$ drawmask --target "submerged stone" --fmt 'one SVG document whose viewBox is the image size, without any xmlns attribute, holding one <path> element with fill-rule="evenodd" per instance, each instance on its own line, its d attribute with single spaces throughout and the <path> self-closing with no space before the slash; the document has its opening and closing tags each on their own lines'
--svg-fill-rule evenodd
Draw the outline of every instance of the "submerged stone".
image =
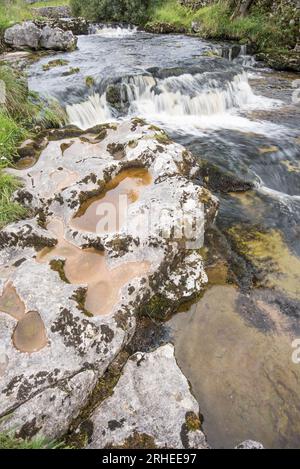
<svg viewBox="0 0 300 469">
<path fill-rule="evenodd" d="M 296 299 L 300 297 L 300 258 L 291 252 L 284 240 L 282 235 L 279 231 L 273 230 L 262 232 L 240 225 L 236 225 L 229 229 L 229 235 L 233 240 L 238 251 L 243 255 L 258 269 L 264 272 L 264 275 L 260 282 L 263 286 L 274 287 L 285 292 L 288 295 Z"/>
<path fill-rule="evenodd" d="M 265 331 L 250 324 L 248 317 L 253 313 L 253 306 L 250 302 L 247 309 L 241 315 L 240 306 L 241 296 L 237 288 L 230 286 L 214 286 L 207 291 L 202 298 L 187 311 L 176 316 L 168 323 L 173 332 L 176 358 L 180 367 L 189 380 L 194 394 L 201 406 L 201 412 L 204 416 L 203 428 L 212 447 L 219 448 L 233 448 L 242 440 L 251 439 L 261 441 L 266 448 L 291 448 L 299 446 L 299 418 L 298 393 L 300 378 L 299 364 L 293 363 L 292 356 L 294 350 L 292 344 L 295 336 L 283 323 L 283 312 L 277 312 L 269 305 L 259 303 L 260 307 L 264 306 L 264 315 L 275 324 L 274 330 Z"/>
</svg>

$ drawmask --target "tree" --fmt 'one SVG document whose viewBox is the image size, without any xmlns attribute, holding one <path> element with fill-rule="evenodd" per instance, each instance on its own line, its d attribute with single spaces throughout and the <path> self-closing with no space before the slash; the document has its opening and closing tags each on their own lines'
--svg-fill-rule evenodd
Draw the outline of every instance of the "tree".
<svg viewBox="0 0 300 469">
<path fill-rule="evenodd" d="M 238 17 L 245 17 L 247 14 L 250 8 L 254 2 L 256 0 L 234 0 L 233 4 L 235 4 L 235 9 L 233 15 L 232 14 L 232 19 L 234 19 Z"/>
</svg>

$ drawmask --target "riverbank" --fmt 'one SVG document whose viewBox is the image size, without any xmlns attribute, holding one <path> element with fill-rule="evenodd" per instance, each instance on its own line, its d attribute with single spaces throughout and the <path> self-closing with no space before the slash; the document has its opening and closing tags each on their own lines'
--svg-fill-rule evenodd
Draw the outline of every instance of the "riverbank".
<svg viewBox="0 0 300 469">
<path fill-rule="evenodd" d="M 300 72 L 300 47 L 299 43 L 300 9 L 297 0 L 277 2 L 270 2 L 266 0 L 255 0 L 246 15 L 235 15 L 235 7 L 230 0 L 219 1 L 173 0 L 150 0 L 146 3 L 139 0 L 132 0 L 124 6 L 122 2 L 114 1 L 108 3 L 103 1 L 88 0 L 84 3 L 78 0 L 56 0 L 47 2 L 47 8 L 43 2 L 38 2 L 33 5 L 25 5 L 22 0 L 18 0 L 6 8 L 0 5 L 0 50 L 4 47 L 3 36 L 5 29 L 17 22 L 21 22 L 25 20 L 45 21 L 52 26 L 57 24 L 55 18 L 61 16 L 59 8 L 64 8 L 78 17 L 82 17 L 92 22 L 122 22 L 135 24 L 149 32 L 161 34 L 182 33 L 195 35 L 205 39 L 225 41 L 230 41 L 251 46 L 251 51 L 273 69 Z M 87 34 L 88 25 L 79 23 L 72 26 L 74 34 Z"/>
<path fill-rule="evenodd" d="M 300 71 L 300 53 L 297 43 L 299 39 L 299 25 L 300 9 L 296 7 L 296 2 L 281 2 L 281 6 L 270 10 L 270 2 L 256 2 L 248 14 L 244 17 L 233 17 L 233 8 L 225 1 L 199 8 L 192 9 L 179 4 L 177 0 L 168 0 L 156 6 L 151 10 L 150 19 L 146 25 L 146 30 L 154 32 L 185 32 L 191 34 L 195 34 L 207 39 L 234 41 L 250 45 L 253 51 L 260 54 L 260 58 L 273 68 L 281 70 L 287 70 Z"/>
<path fill-rule="evenodd" d="M 64 114 L 58 105 L 53 101 L 49 103 L 45 106 L 46 101 L 42 99 L 35 93 L 29 91 L 26 77 L 21 71 L 16 69 L 4 60 L 0 62 L 1 97 L 2 101 L 0 105 L 0 228 L 13 221 L 21 218 L 26 215 L 26 209 L 12 199 L 13 194 L 20 185 L 19 181 L 11 175 L 6 173 L 4 169 L 15 164 L 22 154 L 22 150 L 19 146 L 27 139 L 31 139 L 37 133 L 43 129 L 56 127 L 64 122 Z"/>
</svg>

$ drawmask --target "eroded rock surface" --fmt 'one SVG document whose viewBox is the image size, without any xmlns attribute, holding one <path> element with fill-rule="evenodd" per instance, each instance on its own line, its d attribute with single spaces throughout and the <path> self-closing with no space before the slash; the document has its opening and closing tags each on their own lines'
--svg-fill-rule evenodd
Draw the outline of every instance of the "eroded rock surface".
<svg viewBox="0 0 300 469">
<path fill-rule="evenodd" d="M 91 418 L 91 428 L 93 429 L 88 447 L 94 449 L 133 446 L 135 439 L 139 442 L 138 447 L 148 442 L 154 448 L 172 448 L 177 449 L 188 448 L 209 449 L 201 429 L 201 424 L 199 418 L 199 407 L 195 399 L 190 393 L 188 381 L 183 375 L 176 363 L 173 346 L 168 344 L 150 353 L 137 353 L 130 358 L 118 383 L 114 390 L 113 395 L 107 399 L 96 409 Z"/>
<path fill-rule="evenodd" d="M 39 161 L 31 168 L 11 171 L 23 180 L 24 186 L 16 193 L 16 199 L 30 208 L 35 217 L 8 226 L 0 232 L 0 307 L 4 305 L 0 318 L 1 357 L 0 412 L 0 430 L 15 429 L 23 437 L 41 434 L 52 439 L 60 437 L 67 431 L 72 421 L 88 403 L 90 394 L 108 366 L 131 339 L 135 331 L 137 317 L 141 314 L 151 315 L 152 309 L 159 310 L 161 316 L 172 312 L 184 300 L 201 291 L 207 280 L 200 253 L 201 237 L 205 225 L 213 221 L 218 205 L 217 201 L 207 190 L 194 184 L 191 179 L 196 170 L 196 162 L 191 154 L 167 139 L 163 133 L 139 120 L 134 120 L 117 125 L 99 126 L 84 132 L 74 127 L 52 131 L 47 135 L 48 145 L 44 142 Z M 85 201 L 104 192 L 112 179 L 128 168 L 144 168 L 151 176 L 148 184 L 141 188 L 138 198 L 128 205 L 127 222 L 106 233 L 72 228 L 72 223 Z M 79 257 L 78 268 L 71 269 L 72 275 L 68 276 L 74 250 L 85 255 L 89 250 L 105 257 L 105 275 L 99 279 L 99 305 L 110 304 L 110 310 L 97 316 L 90 313 L 86 299 L 89 286 L 89 277 L 81 275 L 87 270 L 83 260 Z M 112 303 L 105 301 L 113 278 L 109 272 L 126 271 L 126 267 L 134 263 L 145 263 L 147 269 L 125 279 Z M 191 238 L 171 236 L 178 227 L 182 212 L 187 219 L 202 223 Z M 175 406 L 181 426 L 184 422 L 183 411 L 197 411 L 196 404 L 188 392 L 179 406 Z M 174 373 L 173 387 L 179 383 L 181 395 L 188 390 L 186 382 L 177 369 Z M 181 445 L 178 424 L 168 444 Z M 165 365 L 175 360 L 167 348 L 160 358 Z M 61 228 L 60 234 L 50 228 L 57 220 Z M 28 345 L 28 333 L 35 340 L 31 350 Z M 153 436 L 164 445 L 161 431 Z M 39 258 L 44 249 L 48 252 L 42 263 Z M 12 304 L 7 305 L 8 287 L 12 298 Z M 123 150 L 117 154 L 111 150 L 117 146 Z M 64 250 L 64 243 L 75 248 Z M 161 209 L 167 210 L 161 218 Z"/>
</svg>

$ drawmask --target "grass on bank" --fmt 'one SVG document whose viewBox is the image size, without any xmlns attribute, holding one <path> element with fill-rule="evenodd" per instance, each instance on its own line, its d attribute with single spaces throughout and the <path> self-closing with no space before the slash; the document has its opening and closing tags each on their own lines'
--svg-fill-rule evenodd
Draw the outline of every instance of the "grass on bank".
<svg viewBox="0 0 300 469">
<path fill-rule="evenodd" d="M 44 2 L 40 2 L 33 4 L 27 4 L 25 0 L 0 0 L 0 34 L 4 32 L 6 28 L 16 23 L 33 18 L 32 8 L 36 8 L 50 6 L 56 6 L 69 5 L 69 0 L 56 0 Z"/>
<path fill-rule="evenodd" d="M 26 79 L 18 72 L 6 65 L 0 65 L 0 79 L 5 85 L 5 102 L 0 105 L 0 228 L 11 222 L 26 216 L 26 210 L 20 205 L 12 200 L 12 195 L 19 186 L 19 181 L 2 170 L 12 165 L 18 159 L 18 154 L 17 149 L 22 142 L 31 135 L 32 130 L 37 124 L 40 128 L 59 127 L 64 121 L 64 114 L 59 105 L 53 102 L 45 104 L 36 93 L 29 92 Z"/>
<path fill-rule="evenodd" d="M 12 433 L 0 433 L 0 450 L 11 449 L 69 449 L 61 444 L 49 441 L 41 437 L 37 437 L 30 440 L 25 440 L 18 438 Z"/>
<path fill-rule="evenodd" d="M 211 5 L 197 9 L 188 8 L 179 4 L 177 0 L 84 0 L 70 0 L 70 4 L 73 9 L 74 14 L 84 16 L 92 20 L 111 21 L 127 21 L 133 23 L 145 24 L 166 23 L 185 28 L 187 32 L 191 31 L 191 22 L 198 22 L 201 27 L 200 35 L 206 38 L 249 42 L 255 44 L 260 51 L 270 49 L 281 49 L 293 47 L 298 30 L 297 21 L 293 26 L 288 23 L 295 17 L 293 7 L 283 3 L 276 14 L 270 15 L 270 8 L 259 6 L 254 4 L 249 14 L 245 17 L 239 17 L 232 19 L 233 9 L 231 0 L 216 0 Z"/>
<path fill-rule="evenodd" d="M 209 6 L 194 10 L 189 9 L 178 4 L 177 0 L 155 0 L 150 8 L 149 19 L 149 23 L 168 23 L 183 26 L 190 31 L 193 20 L 201 25 L 201 36 L 207 38 L 232 40 L 255 43 L 260 50 L 267 49 L 288 47 L 293 44 L 296 31 L 288 27 L 284 27 L 277 16 L 270 17 L 268 12 L 257 7 L 252 9 L 250 14 L 243 18 L 232 19 L 232 10 L 225 0 L 216 3 Z"/>
<path fill-rule="evenodd" d="M 7 174 L 2 170 L 12 163 L 17 153 L 17 146 L 27 137 L 28 133 L 27 129 L 22 125 L 21 120 L 26 120 L 28 113 L 27 92 L 26 87 L 23 81 L 17 80 L 14 74 L 9 68 L 2 66 L 0 69 L 0 79 L 5 83 L 6 99 L 5 104 L 0 104 L 0 228 L 6 224 L 20 218 L 25 215 L 25 209 L 21 206 L 12 200 L 12 194 L 17 189 L 19 184 L 17 180 L 10 175 Z"/>
<path fill-rule="evenodd" d="M 26 215 L 26 211 L 24 207 L 17 203 L 12 201 L 12 196 L 15 191 L 20 185 L 18 181 L 10 175 L 6 174 L 0 170 L 0 228 L 4 227 L 7 224 L 16 220 L 21 219 Z"/>
</svg>

